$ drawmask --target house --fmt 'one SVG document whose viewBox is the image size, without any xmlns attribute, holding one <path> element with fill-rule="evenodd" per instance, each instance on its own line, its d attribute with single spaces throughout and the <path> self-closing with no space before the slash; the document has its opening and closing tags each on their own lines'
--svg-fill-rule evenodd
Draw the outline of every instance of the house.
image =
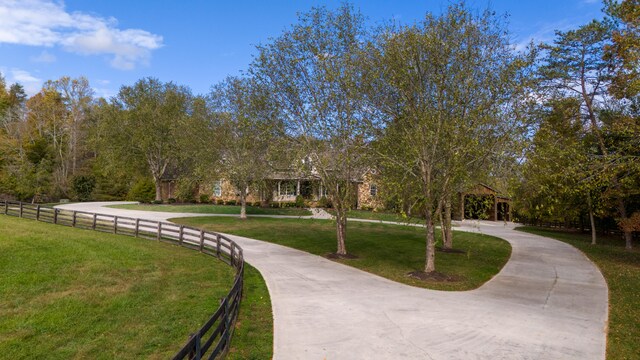
<svg viewBox="0 0 640 360">
<path fill-rule="evenodd" d="M 318 175 L 312 175 L 298 176 L 292 172 L 281 171 L 272 173 L 260 188 L 250 188 L 247 198 L 247 203 L 295 203 L 298 196 L 302 196 L 311 206 L 316 206 L 323 197 L 328 198 L 328 190 Z M 354 207 L 368 209 L 379 207 L 382 201 L 378 201 L 378 189 L 376 184 L 372 182 L 370 177 L 366 176 L 361 179 L 353 180 L 351 184 L 354 188 L 354 194 L 358 194 L 354 201 Z M 239 194 L 237 190 L 228 180 L 219 179 L 200 186 L 200 194 L 209 194 L 212 201 L 239 202 Z"/>
</svg>

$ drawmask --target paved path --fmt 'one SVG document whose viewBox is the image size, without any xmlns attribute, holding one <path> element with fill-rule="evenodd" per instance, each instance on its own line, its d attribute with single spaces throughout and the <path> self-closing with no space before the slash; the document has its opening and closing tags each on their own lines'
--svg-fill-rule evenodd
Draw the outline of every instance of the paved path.
<svg viewBox="0 0 640 360">
<path fill-rule="evenodd" d="M 410 287 L 300 251 L 269 243 L 235 236 L 230 236 L 243 248 L 246 260 L 261 272 L 269 288 L 274 314 L 274 359 L 601 359 L 605 357 L 608 298 L 607 286 L 600 272 L 584 255 L 570 245 L 550 239 L 513 230 L 513 224 L 464 221 L 456 230 L 477 231 L 507 239 L 513 248 L 511 259 L 499 274 L 479 289 L 465 292 L 443 292 Z M 202 215 L 132 211 L 107 208 L 85 203 L 64 205 L 64 208 L 162 220 L 177 217 Z"/>
</svg>

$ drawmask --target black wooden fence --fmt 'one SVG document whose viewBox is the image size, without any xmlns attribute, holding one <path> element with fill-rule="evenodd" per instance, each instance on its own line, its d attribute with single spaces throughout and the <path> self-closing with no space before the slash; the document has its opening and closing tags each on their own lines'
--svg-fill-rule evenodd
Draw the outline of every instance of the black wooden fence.
<svg viewBox="0 0 640 360">
<path fill-rule="evenodd" d="M 171 243 L 207 254 L 223 261 L 237 270 L 232 288 L 228 294 L 222 299 L 218 308 L 202 327 L 192 334 L 187 342 L 172 359 L 212 359 L 223 358 L 228 350 L 239 310 L 243 289 L 244 262 L 242 250 L 237 244 L 223 235 L 185 226 L 170 223 L 86 212 L 57 209 L 18 202 L 0 201 L 0 213 L 11 216 L 16 216 L 49 223 L 143 238 Z"/>
</svg>

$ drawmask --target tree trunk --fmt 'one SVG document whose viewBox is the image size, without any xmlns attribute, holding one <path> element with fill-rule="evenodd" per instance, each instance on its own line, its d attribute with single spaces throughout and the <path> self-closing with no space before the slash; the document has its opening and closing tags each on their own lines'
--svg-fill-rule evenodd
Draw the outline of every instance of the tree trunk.
<svg viewBox="0 0 640 360">
<path fill-rule="evenodd" d="M 425 213 L 425 218 L 426 238 L 427 242 L 426 247 L 426 254 L 425 269 L 423 270 L 427 273 L 435 272 L 435 242 L 434 233 L 435 229 L 432 217 L 431 211 L 427 210 Z"/>
<path fill-rule="evenodd" d="M 245 220 L 247 219 L 246 208 L 246 188 L 240 190 L 240 198 L 241 208 L 240 215 L 240 219 Z"/>
<path fill-rule="evenodd" d="M 155 200 L 157 201 L 161 201 L 162 199 L 161 187 L 161 183 L 159 179 L 155 179 L 154 177 L 155 189 L 156 194 L 155 196 Z"/>
<path fill-rule="evenodd" d="M 444 221 L 442 225 L 444 229 L 443 247 L 446 249 L 452 249 L 453 247 L 452 225 L 451 206 L 451 201 L 447 200 L 445 203 L 444 217 Z"/>
<path fill-rule="evenodd" d="M 347 255 L 346 244 L 346 238 L 347 220 L 346 211 L 340 207 L 336 207 L 336 219 L 337 241 L 337 255 Z"/>
<path fill-rule="evenodd" d="M 630 231 L 624 231 L 625 247 L 626 250 L 630 250 L 633 248 L 632 243 L 632 232 Z"/>
<path fill-rule="evenodd" d="M 594 245 L 598 242 L 596 242 L 597 238 L 596 229 L 593 211 L 591 210 L 589 210 L 589 214 L 591 231 L 591 236 L 592 240 L 591 244 Z"/>
<path fill-rule="evenodd" d="M 589 216 L 591 231 L 591 236 L 592 240 L 591 244 L 594 245 L 596 244 L 596 229 L 593 210 L 592 206 L 592 202 L 590 196 L 587 196 L 587 201 L 589 209 Z"/>
</svg>

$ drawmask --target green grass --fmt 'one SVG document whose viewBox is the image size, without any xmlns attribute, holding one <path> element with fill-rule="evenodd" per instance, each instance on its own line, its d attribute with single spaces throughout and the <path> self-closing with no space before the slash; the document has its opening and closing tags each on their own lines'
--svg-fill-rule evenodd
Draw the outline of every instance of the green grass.
<svg viewBox="0 0 640 360">
<path fill-rule="evenodd" d="M 455 233 L 454 246 L 465 253 L 437 253 L 436 258 L 436 269 L 444 274 L 463 277 L 462 281 L 454 282 L 423 282 L 407 276 L 409 272 L 423 269 L 425 248 L 424 229 L 411 226 L 391 225 L 376 223 L 361 223 L 353 222 L 348 225 L 347 246 L 348 252 L 357 256 L 357 259 L 339 260 L 343 263 L 399 282 L 415 286 L 443 290 L 467 290 L 477 288 L 496 274 L 504 265 L 510 256 L 511 248 L 507 242 L 491 236 L 460 232 Z M 252 218 L 244 221 L 236 218 L 222 218 L 200 217 L 177 219 L 172 220 L 186 225 L 263 240 L 306 251 L 318 255 L 325 255 L 336 251 L 335 225 L 332 221 L 324 220 Z"/>
<path fill-rule="evenodd" d="M 418 224 L 425 223 L 422 219 L 413 217 L 411 218 L 407 218 L 395 213 L 387 212 L 380 212 L 364 210 L 357 210 L 356 209 L 348 211 L 347 216 L 349 218 L 360 219 L 375 220 L 395 222 L 411 223 Z M 331 209 L 326 209 L 330 214 L 335 215 L 335 210 Z"/>
<path fill-rule="evenodd" d="M 95 359 L 138 358 L 164 359 L 173 356 L 193 332 L 207 320 L 231 287 L 234 271 L 231 267 L 209 256 L 172 245 L 128 237 L 69 228 L 22 219 L 0 216 L 0 319 L 0 354 L 6 359 L 54 359 L 87 358 Z M 270 306 L 263 280 L 255 269 L 247 267 L 246 299 L 241 310 L 240 319 L 253 319 L 252 311 L 259 310 L 264 323 L 270 316 Z M 256 353 L 260 357 L 268 358 L 271 352 L 270 343 L 257 353 L 246 344 L 252 324 L 245 325 L 236 332 L 241 347 L 236 352 Z M 270 335 L 260 334 L 266 343 Z"/>
<path fill-rule="evenodd" d="M 255 269 L 245 262 L 245 278 L 243 298 L 240 312 L 227 359 L 253 359 L 258 360 L 273 358 L 273 316 L 269 293 L 266 285 L 260 273 Z"/>
<path fill-rule="evenodd" d="M 518 230 L 553 238 L 570 244 L 579 249 L 597 265 L 603 274 L 607 282 L 609 290 L 609 327 L 607 349 L 607 359 L 640 359 L 640 342 L 637 338 L 640 334 L 640 252 L 637 248 L 631 251 L 625 251 L 623 239 L 608 237 L 600 237 L 597 245 L 590 245 L 591 239 L 589 235 L 530 227 L 519 227 Z"/>
<path fill-rule="evenodd" d="M 159 205 L 137 204 L 128 204 L 126 205 L 114 205 L 109 207 L 124 209 L 134 210 L 155 211 L 177 213 L 191 213 L 214 214 L 240 214 L 240 205 L 213 205 L 209 204 L 177 205 Z M 297 208 L 267 208 L 247 206 L 247 215 L 278 215 L 301 216 L 306 216 L 311 215 L 309 210 Z"/>
</svg>

